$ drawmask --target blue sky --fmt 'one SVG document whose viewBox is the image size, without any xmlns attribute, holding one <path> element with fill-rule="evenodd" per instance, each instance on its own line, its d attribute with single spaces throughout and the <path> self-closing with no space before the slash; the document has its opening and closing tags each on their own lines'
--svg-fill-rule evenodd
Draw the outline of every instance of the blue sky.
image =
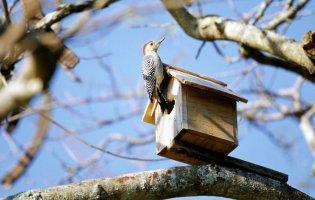
<svg viewBox="0 0 315 200">
<path fill-rule="evenodd" d="M 94 33 L 83 33 L 79 36 L 67 41 L 67 45 L 76 52 L 78 56 L 87 57 L 109 53 L 110 55 L 102 60 L 110 66 L 117 78 L 119 91 L 132 91 L 142 85 L 141 72 L 142 45 L 147 41 L 165 36 L 165 41 L 159 51 L 160 56 L 165 63 L 175 64 L 192 71 L 214 77 L 218 74 L 229 70 L 240 69 L 249 64 L 251 61 L 242 61 L 232 65 L 228 64 L 219 56 L 210 43 L 206 44 L 197 60 L 195 56 L 201 42 L 186 35 L 176 24 L 169 14 L 162 7 L 160 1 L 151 1 L 157 6 L 157 12 L 150 14 L 145 13 L 125 19 L 117 26 L 111 28 L 101 27 Z M 283 172 L 289 175 L 289 184 L 315 197 L 315 181 L 310 175 L 313 158 L 298 127 L 298 123 L 291 118 L 283 121 L 268 124 L 268 128 L 274 131 L 280 137 L 295 143 L 291 149 L 282 149 L 273 144 L 267 136 L 250 126 L 243 120 L 239 120 L 239 146 L 230 154 L 235 157 Z M 70 165 L 75 163 L 66 152 L 64 144 L 70 147 L 77 157 L 83 159 L 89 156 L 94 150 L 69 137 L 62 141 L 54 139 L 58 136 L 65 136 L 63 132 L 52 125 L 47 141 L 25 175 L 9 190 L 0 187 L 0 197 L 28 189 L 56 185 L 66 174 L 60 163 L 60 159 Z M 108 75 L 98 64 L 96 60 L 82 60 L 74 71 L 83 79 L 84 84 L 79 84 L 72 81 L 66 76 L 64 70 L 59 69 L 52 83 L 52 94 L 60 100 L 66 100 L 108 94 L 109 86 Z M 126 173 L 185 165 L 171 160 L 145 163 L 133 161 L 127 161 L 107 155 L 104 155 L 98 166 L 97 170 L 90 169 L 83 172 L 75 181 L 91 178 L 102 177 L 109 177 Z M 112 133 L 120 133 L 136 136 L 140 135 L 139 130 L 147 131 L 152 130 L 152 126 L 141 123 L 141 114 L 112 126 L 99 128 L 82 136 L 92 144 L 98 144 L 99 141 Z M 132 104 L 125 101 L 117 101 L 108 104 L 97 103 L 86 106 L 76 106 L 77 111 L 90 114 L 98 118 L 110 118 L 130 110 Z M 265 74 L 266 83 L 271 80 L 272 74 L 276 74 L 276 81 L 273 85 L 273 90 L 288 87 L 294 83 L 296 76 L 282 70 L 259 65 Z M 90 123 L 62 109 L 58 109 L 53 112 L 54 119 L 73 130 Z M 31 116 L 23 120 L 14 136 L 15 140 L 21 144 L 26 145 L 33 135 L 36 116 Z M 299 41 L 305 32 L 314 28 L 314 15 L 296 22 L 289 29 L 286 35 Z M 214 1 L 203 7 L 205 14 L 215 14 L 234 19 L 239 19 L 224 1 Z M 140 6 L 130 0 L 119 2 L 107 9 L 96 13 L 95 18 L 102 20 L 110 17 L 112 13 L 117 12 L 129 6 Z M 0 163 L 0 176 L 13 165 L 15 160 L 8 157 L 8 144 L 0 136 L 0 154 L 4 157 Z M 154 144 L 138 147 L 124 153 L 149 158 L 158 158 L 155 154 Z M 253 76 L 247 75 L 239 84 L 235 84 L 239 77 L 235 76 L 221 79 L 230 85 L 234 85 L 233 89 L 237 91 L 247 87 L 252 83 Z M 235 6 L 242 12 L 249 10 L 260 1 L 238 0 Z M 303 88 L 302 96 L 314 103 L 314 86 L 307 82 Z M 237 55 L 238 49 L 235 44 L 228 42 L 219 42 L 220 45 L 226 45 L 225 54 L 230 55 Z M 111 150 L 116 151 L 126 146 L 120 143 L 116 142 L 107 147 Z M 76 17 L 71 17 L 63 22 L 64 27 L 71 27 L 71 21 Z M 137 102 L 144 108 L 146 100 L 142 100 Z M 315 2 L 313 1 L 306 7 L 315 8 Z M 145 25 L 151 25 L 145 28 L 134 28 Z M 166 29 L 154 25 L 166 25 Z M 92 49 L 86 44 L 92 44 Z M 253 100 L 251 96 L 247 99 Z M 148 0 L 144 3 L 152 2 Z"/>
</svg>

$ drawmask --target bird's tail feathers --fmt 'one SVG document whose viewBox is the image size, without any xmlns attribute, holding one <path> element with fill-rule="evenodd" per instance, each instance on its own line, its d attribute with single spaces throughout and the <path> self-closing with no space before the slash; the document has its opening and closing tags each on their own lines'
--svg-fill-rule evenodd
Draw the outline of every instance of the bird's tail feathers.
<svg viewBox="0 0 315 200">
<path fill-rule="evenodd" d="M 163 114 L 166 109 L 169 115 L 172 110 L 174 105 L 174 102 L 172 102 L 170 103 L 164 96 L 158 88 L 157 92 L 158 96 L 157 100 L 158 98 L 158 103 L 159 103 Z"/>
</svg>

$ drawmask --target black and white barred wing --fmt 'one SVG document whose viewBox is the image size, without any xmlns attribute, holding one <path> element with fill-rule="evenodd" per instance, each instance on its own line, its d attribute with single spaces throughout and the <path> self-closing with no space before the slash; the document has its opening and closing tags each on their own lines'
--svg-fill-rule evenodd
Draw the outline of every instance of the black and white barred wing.
<svg viewBox="0 0 315 200">
<path fill-rule="evenodd" d="M 151 102 L 152 102 L 153 98 L 154 91 L 156 86 L 156 80 L 155 76 L 156 64 L 154 60 L 154 56 L 150 55 L 145 55 L 143 58 L 142 69 L 142 73 L 144 81 L 144 84 L 148 94 Z"/>
</svg>

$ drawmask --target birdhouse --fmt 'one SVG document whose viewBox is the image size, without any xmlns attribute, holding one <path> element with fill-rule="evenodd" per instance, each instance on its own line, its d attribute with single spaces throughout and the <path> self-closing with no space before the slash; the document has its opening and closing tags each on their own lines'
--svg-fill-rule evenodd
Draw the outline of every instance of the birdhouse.
<svg viewBox="0 0 315 200">
<path fill-rule="evenodd" d="M 189 152 L 209 153 L 213 153 L 217 155 L 227 155 L 238 146 L 237 129 L 237 101 L 247 102 L 247 100 L 228 89 L 226 84 L 220 81 L 182 69 L 167 65 L 165 65 L 167 76 L 163 82 L 162 92 L 167 99 L 174 102 L 173 110 L 168 114 L 167 112 L 162 113 L 161 109 L 156 100 L 148 103 L 141 121 L 156 125 L 156 150 L 158 155 L 166 157 L 190 164 L 200 164 L 204 163 Z"/>
</svg>

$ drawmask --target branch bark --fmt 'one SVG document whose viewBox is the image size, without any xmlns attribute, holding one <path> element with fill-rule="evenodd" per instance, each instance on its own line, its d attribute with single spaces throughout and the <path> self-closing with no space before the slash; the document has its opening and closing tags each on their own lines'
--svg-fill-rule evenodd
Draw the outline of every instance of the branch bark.
<svg viewBox="0 0 315 200">
<path fill-rule="evenodd" d="M 37 26 L 37 24 L 41 24 L 41 20 L 45 17 L 50 15 L 49 14 L 45 16 L 42 10 L 42 8 L 41 1 L 37 0 L 21 0 L 22 8 L 23 8 L 24 18 L 29 26 L 32 28 Z M 79 62 L 79 58 L 74 54 L 74 52 L 65 45 L 62 40 L 60 40 L 56 32 L 55 39 L 56 40 L 58 40 L 62 45 L 62 52 L 59 58 L 59 62 L 67 69 L 71 69 L 75 67 L 78 63 Z M 48 33 L 49 32 L 53 32 L 50 26 L 45 28 Z"/>
<path fill-rule="evenodd" d="M 302 68 L 298 65 L 294 63 L 291 63 L 273 56 L 267 55 L 253 48 L 252 48 L 245 46 L 241 46 L 240 51 L 242 55 L 246 58 L 250 58 L 261 64 L 274 67 L 285 69 L 294 73 L 297 73 L 306 79 L 314 83 L 315 83 L 315 76 L 314 74 L 310 74 L 308 70 L 306 68 Z"/>
<path fill-rule="evenodd" d="M 124 175 L 112 178 L 86 180 L 80 183 L 53 187 L 51 188 L 26 191 L 12 196 L 6 197 L 7 200 L 20 199 L 68 199 L 162 199 L 166 198 L 190 196 L 206 195 L 226 197 L 236 199 L 313 199 L 313 198 L 286 184 L 278 181 L 255 174 L 242 170 L 219 166 L 215 164 L 210 165 L 177 167 L 161 170 L 143 172 Z"/>
<path fill-rule="evenodd" d="M 40 29 L 46 29 L 48 28 L 55 23 L 60 21 L 64 18 L 74 13 L 79 13 L 85 10 L 98 9 L 105 8 L 118 1 L 120 0 L 90 0 L 81 3 L 75 4 L 69 4 L 61 5 L 58 10 L 48 14 L 36 24 L 35 28 Z"/>
<path fill-rule="evenodd" d="M 21 45 L 25 47 L 25 49 L 29 49 L 30 56 L 27 57 L 28 61 L 24 67 L 21 71 L 17 76 L 15 80 L 8 83 L 8 85 L 0 90 L 0 121 L 2 121 L 10 112 L 23 105 L 27 103 L 34 96 L 46 88 L 49 82 L 55 71 L 57 59 L 59 58 L 61 48 L 59 43 L 55 39 L 54 35 L 47 33 L 34 33 L 34 35 L 30 35 L 23 41 Z"/>
<path fill-rule="evenodd" d="M 162 0 L 165 7 L 186 33 L 192 37 L 203 41 L 224 40 L 233 41 L 240 44 L 257 50 L 266 52 L 282 60 L 290 65 L 290 70 L 308 79 L 315 80 L 315 66 L 312 60 L 307 55 L 299 43 L 296 42 L 272 31 L 260 29 L 252 25 L 244 24 L 244 23 L 228 19 L 218 16 L 210 15 L 203 17 L 197 18 L 190 14 L 179 1 Z M 287 66 L 281 65 L 277 65 L 283 69 L 288 70 Z M 306 71 L 310 75 L 308 76 L 304 75 Z"/>
</svg>

